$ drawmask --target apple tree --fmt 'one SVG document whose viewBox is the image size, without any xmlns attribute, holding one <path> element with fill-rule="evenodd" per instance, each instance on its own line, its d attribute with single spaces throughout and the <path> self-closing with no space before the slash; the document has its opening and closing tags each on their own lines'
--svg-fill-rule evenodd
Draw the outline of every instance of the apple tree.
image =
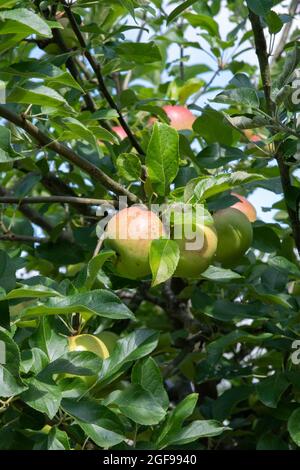
<svg viewBox="0 0 300 470">
<path fill-rule="evenodd" d="M 300 95 L 299 6 L 297 1 L 213 0 L 0 0 L 0 449 L 210 449 L 296 449 L 300 444 L 300 326 L 300 232 L 299 125 Z M 192 229 L 203 245 L 187 249 L 188 237 L 175 238 L 177 228 Z M 187 221 L 173 208 L 191 207 Z M 166 214 L 170 224 L 167 232 L 162 219 Z M 154 215 L 153 205 L 163 210 Z"/>
</svg>

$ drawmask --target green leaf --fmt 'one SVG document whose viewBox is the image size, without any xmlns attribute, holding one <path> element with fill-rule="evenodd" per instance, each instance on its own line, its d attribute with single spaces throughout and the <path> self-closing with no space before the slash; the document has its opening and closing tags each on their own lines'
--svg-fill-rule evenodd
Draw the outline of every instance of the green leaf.
<svg viewBox="0 0 300 470">
<path fill-rule="evenodd" d="M 140 386 L 135 384 L 129 386 L 124 390 L 114 394 L 113 404 L 118 406 L 118 407 L 123 414 L 135 422 L 142 425 L 151 425 L 158 424 L 165 416 L 165 411 L 161 405 L 156 400 L 153 395 L 145 390 Z"/>
<path fill-rule="evenodd" d="M 273 5 L 273 0 L 247 0 L 247 5 L 249 9 L 253 11 L 256 15 L 260 16 L 264 16 L 268 14 L 271 9 Z"/>
<path fill-rule="evenodd" d="M 105 262 L 110 258 L 114 256 L 115 256 L 115 252 L 111 250 L 102 250 L 98 255 L 94 257 L 88 262 L 86 275 L 85 288 L 88 290 L 92 289 L 94 283 L 100 270 L 101 270 Z"/>
<path fill-rule="evenodd" d="M 55 426 L 53 426 L 48 434 L 44 435 L 38 441 L 34 446 L 32 450 L 70 450 L 69 438 L 66 432 L 62 431 Z"/>
<path fill-rule="evenodd" d="M 33 286 L 27 285 L 25 285 L 16 289 L 11 290 L 4 298 L 8 300 L 10 299 L 27 298 L 43 298 L 56 296 L 60 297 L 61 295 L 60 293 L 49 287 L 42 285 L 38 285 L 38 284 Z"/>
<path fill-rule="evenodd" d="M 290 261 L 285 258 L 280 256 L 275 256 L 277 257 L 272 257 L 268 262 L 269 265 L 274 267 L 281 271 L 290 275 L 293 277 L 298 278 L 296 279 L 300 278 L 300 270 L 297 265 L 296 265 Z"/>
<path fill-rule="evenodd" d="M 219 282 L 224 282 L 229 281 L 235 279 L 241 279 L 242 277 L 241 275 L 229 269 L 226 269 L 214 266 L 209 266 L 206 271 L 204 271 L 201 275 L 202 278 L 209 280 Z"/>
<path fill-rule="evenodd" d="M 80 138 L 90 144 L 97 152 L 100 157 L 101 155 L 100 148 L 98 144 L 97 140 L 93 132 L 77 119 L 70 117 L 62 119 L 64 124 L 68 130 L 64 130 L 61 136 L 60 135 L 60 140 L 68 140 L 76 138 L 76 139 Z"/>
<path fill-rule="evenodd" d="M 170 24 L 175 19 L 186 9 L 191 6 L 199 0 L 186 0 L 174 9 L 169 15 L 167 19 L 167 24 Z"/>
<path fill-rule="evenodd" d="M 11 144 L 11 134 L 10 130 L 6 127 L 0 126 L 0 170 L 6 170 L 10 169 L 14 161 L 20 160 L 26 157 L 14 151 Z"/>
<path fill-rule="evenodd" d="M 16 282 L 16 278 L 15 273 L 16 269 L 14 261 L 11 259 L 5 251 L 0 250 L 0 287 L 1 287 L 7 291 L 9 291 L 15 287 Z"/>
<path fill-rule="evenodd" d="M 261 401 L 264 405 L 272 408 L 276 408 L 279 401 L 282 395 L 288 387 L 289 383 L 283 373 L 276 371 L 273 375 L 265 379 L 260 381 L 257 385 L 257 390 L 258 396 Z"/>
<path fill-rule="evenodd" d="M 39 326 L 35 334 L 29 339 L 29 343 L 31 347 L 37 347 L 43 351 L 48 357 L 50 361 L 54 361 L 68 350 L 68 345 L 67 338 L 56 332 L 56 319 L 53 317 L 41 317 L 40 321 Z"/>
<path fill-rule="evenodd" d="M 249 399 L 249 397 L 253 390 L 253 386 L 249 385 L 243 385 L 239 386 L 236 386 L 229 389 L 222 393 L 213 404 L 213 417 L 218 420 L 222 421 L 231 416 L 235 409 L 239 403 Z"/>
<path fill-rule="evenodd" d="M 103 361 L 103 366 L 99 378 L 100 382 L 109 379 L 117 373 L 125 366 L 129 363 L 150 354 L 156 347 L 158 342 L 158 334 L 151 330 L 143 329 L 139 329 L 122 338 L 117 341 L 116 346 L 109 358 Z"/>
<path fill-rule="evenodd" d="M 27 61 L 20 61 L 20 62 L 11 64 L 9 67 L 5 69 L 5 73 L 8 73 L 13 75 L 17 75 L 21 77 L 31 78 L 40 78 L 44 79 L 46 84 L 58 84 L 68 86 L 77 90 L 82 91 L 81 87 L 68 71 L 63 70 L 60 68 L 48 62 L 41 60 L 32 59 Z"/>
<path fill-rule="evenodd" d="M 7 98 L 7 102 L 16 103 L 20 104 L 20 103 L 37 105 L 44 106 L 54 107 L 55 108 L 63 106 L 68 106 L 67 102 L 60 94 L 53 89 L 39 84 L 34 83 L 32 84 L 28 84 L 26 88 L 16 86 Z"/>
<path fill-rule="evenodd" d="M 37 34 L 44 37 L 52 37 L 52 33 L 50 28 L 46 22 L 42 18 L 31 11 L 24 8 L 18 8 L 13 10 L 3 11 L 0 12 L 0 20 L 4 21 L 4 25 L 1 25 L 0 30 L 0 34 L 4 34 L 19 33 L 21 29 L 24 34 L 23 38 L 24 37 L 31 34 Z"/>
<path fill-rule="evenodd" d="M 163 378 L 160 370 L 155 360 L 150 357 L 136 363 L 132 369 L 131 378 L 132 383 L 140 385 L 143 389 L 149 392 L 157 402 L 161 404 L 164 409 L 168 409 L 169 402 L 168 395 L 164 387 L 163 382 Z"/>
<path fill-rule="evenodd" d="M 198 400 L 198 394 L 194 393 L 189 395 L 181 401 L 169 415 L 159 434 L 156 444 L 158 448 L 162 448 L 166 446 L 169 442 L 173 435 L 175 435 L 182 426 L 183 422 L 189 417 L 193 414 L 195 408 Z"/>
<path fill-rule="evenodd" d="M 265 179 L 263 175 L 252 173 L 247 173 L 243 171 L 240 171 L 229 174 L 220 174 L 216 176 L 210 177 L 201 177 L 193 182 L 194 186 L 194 193 L 198 202 L 204 201 L 206 199 L 233 188 L 242 184 Z"/>
<path fill-rule="evenodd" d="M 212 420 L 196 420 L 191 423 L 175 434 L 176 435 L 171 436 L 168 445 L 184 445 L 195 441 L 201 438 L 215 437 L 221 434 L 230 428 L 221 425 L 218 421 Z"/>
<path fill-rule="evenodd" d="M 152 240 L 150 251 L 149 260 L 153 278 L 152 283 L 152 287 L 162 283 L 171 278 L 175 271 L 177 267 L 179 260 L 180 256 L 180 252 L 178 244 L 174 240 L 162 239 Z"/>
<path fill-rule="evenodd" d="M 193 125 L 193 128 L 196 133 L 204 138 L 208 144 L 212 144 L 216 142 L 221 144 L 230 146 L 236 142 L 240 138 L 240 134 L 231 127 L 224 119 L 222 113 L 211 108 L 207 108 L 203 111 L 202 115 L 197 118 Z"/>
<path fill-rule="evenodd" d="M 272 336 L 272 333 L 263 333 L 255 335 L 250 334 L 246 331 L 240 330 L 235 330 L 230 333 L 219 338 L 210 343 L 207 347 L 207 354 L 208 360 L 215 364 L 218 362 L 222 355 L 227 349 L 229 347 L 239 342 L 247 344 L 260 344 Z"/>
<path fill-rule="evenodd" d="M 72 351 L 64 354 L 49 364 L 45 367 L 40 375 L 47 378 L 55 374 L 69 374 L 81 376 L 92 376 L 97 374 L 100 370 L 102 366 L 102 359 L 97 356 L 93 353 L 88 351 Z"/>
<path fill-rule="evenodd" d="M 100 447 L 107 448 L 116 445 L 125 440 L 123 425 L 117 415 L 113 411 L 94 400 L 85 398 L 80 400 L 80 401 L 72 399 L 63 399 L 62 404 L 64 411 L 74 418 L 77 423 L 87 435 L 89 437 Z"/>
<path fill-rule="evenodd" d="M 26 349 L 22 351 L 21 356 L 21 371 L 26 374 L 33 372 L 36 376 L 48 363 L 48 358 L 45 352 L 38 348 L 34 348 L 30 349 Z"/>
<path fill-rule="evenodd" d="M 116 162 L 117 170 L 120 177 L 130 182 L 136 181 L 140 180 L 141 176 L 142 167 L 141 162 L 139 158 L 136 154 L 127 153 L 123 153 L 118 156 Z"/>
<path fill-rule="evenodd" d="M 219 37 L 219 27 L 217 22 L 211 17 L 207 15 L 199 14 L 186 13 L 182 16 L 184 16 L 192 26 L 196 28 L 198 27 L 207 31 L 210 35 L 214 36 Z"/>
<path fill-rule="evenodd" d="M 291 415 L 288 420 L 288 430 L 290 435 L 292 439 L 299 448 L 300 446 L 300 408 L 296 408 Z"/>
<path fill-rule="evenodd" d="M 148 43 L 132 43 L 128 42 L 120 44 L 116 48 L 116 53 L 126 60 L 134 62 L 136 64 L 147 64 L 155 62 L 161 61 L 162 59 L 159 48 L 157 46 L 152 40 Z"/>
<path fill-rule="evenodd" d="M 223 91 L 215 97 L 213 101 L 216 102 L 236 105 L 244 107 L 254 108 L 259 108 L 259 99 L 257 93 L 255 89 L 251 88 L 240 87 L 240 88 L 231 89 Z"/>
<path fill-rule="evenodd" d="M 280 17 L 276 12 L 271 10 L 271 11 L 267 13 L 266 18 L 265 18 L 268 25 L 269 33 L 272 34 L 277 34 L 282 29 L 283 25 L 283 23 Z"/>
<path fill-rule="evenodd" d="M 18 395 L 26 389 L 26 387 L 21 381 L 21 380 L 13 376 L 7 368 L 1 364 L 0 365 L 0 396 L 3 397 L 10 397 Z"/>
<path fill-rule="evenodd" d="M 253 241 L 252 246 L 257 249 L 263 252 L 270 253 L 280 250 L 281 242 L 278 236 L 272 228 L 266 225 L 264 226 L 254 226 L 253 231 Z"/>
<path fill-rule="evenodd" d="M 74 312 L 87 312 L 92 314 L 114 319 L 133 319 L 134 317 L 132 313 L 125 304 L 123 304 L 119 298 L 111 292 L 99 289 L 89 292 L 76 294 L 66 297 L 57 297 L 49 298 L 46 303 L 37 303 L 36 305 L 27 307 L 23 312 L 22 317 L 29 317 L 49 315 L 66 314 Z"/>
<path fill-rule="evenodd" d="M 165 124 L 155 122 L 146 154 L 146 165 L 148 174 L 154 190 L 157 194 L 162 195 L 168 194 L 170 184 L 175 178 L 177 174 L 179 166 L 179 141 L 178 134 L 175 129 Z"/>
<path fill-rule="evenodd" d="M 40 412 L 44 413 L 51 419 L 55 416 L 59 408 L 62 397 L 60 389 L 56 386 L 54 382 L 45 382 L 34 377 L 26 380 L 26 382 L 29 388 L 21 395 L 22 400 L 29 406 Z"/>
</svg>

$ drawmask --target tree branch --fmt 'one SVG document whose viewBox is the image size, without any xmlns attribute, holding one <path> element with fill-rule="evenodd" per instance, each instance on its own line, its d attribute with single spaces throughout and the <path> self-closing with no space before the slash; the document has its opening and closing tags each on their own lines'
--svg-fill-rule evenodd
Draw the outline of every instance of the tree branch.
<svg viewBox="0 0 300 470">
<path fill-rule="evenodd" d="M 272 57 L 271 64 L 272 65 L 279 60 L 281 56 L 289 36 L 293 23 L 293 18 L 292 20 L 285 24 L 283 28 L 281 36 L 276 48 Z M 299 0 L 292 0 L 289 9 L 289 14 L 290 16 L 294 16 L 297 10 L 297 6 L 299 5 Z"/>
<path fill-rule="evenodd" d="M 37 211 L 31 208 L 26 204 L 24 203 L 19 209 L 22 214 L 24 215 L 32 222 L 36 225 L 40 227 L 48 233 L 50 234 L 54 228 L 54 226 L 43 216 Z M 1 195 L 0 199 L 12 199 L 9 195 L 9 191 L 8 191 L 4 188 L 0 186 L 0 195 Z"/>
<path fill-rule="evenodd" d="M 45 237 L 36 237 L 32 236 L 20 235 L 9 232 L 9 233 L 4 234 L 0 235 L 0 241 L 20 242 L 31 243 L 44 243 L 49 241 L 49 239 Z"/>
<path fill-rule="evenodd" d="M 41 177 L 41 182 L 44 187 L 53 195 L 77 197 L 75 191 L 53 173 L 49 173 Z M 86 205 L 81 204 L 77 202 L 70 202 L 70 205 L 80 214 L 85 216 L 89 216 L 94 215 L 90 207 Z"/>
<path fill-rule="evenodd" d="M 271 77 L 267 47 L 262 25 L 259 17 L 249 10 L 249 17 L 253 30 L 256 52 L 258 58 L 265 97 L 267 110 L 271 117 L 274 115 L 274 106 L 271 97 Z M 289 196 L 292 192 L 293 187 L 291 182 L 289 166 L 285 164 L 284 155 L 280 152 L 280 145 L 276 152 L 275 156 L 278 166 L 285 200 L 295 242 L 299 255 L 300 253 L 300 224 L 298 208 L 295 210 L 288 205 Z M 276 130 L 274 130 L 272 135 L 276 134 Z"/>
<path fill-rule="evenodd" d="M 125 195 L 131 203 L 135 203 L 139 201 L 137 196 L 132 193 L 111 178 L 99 168 L 94 165 L 87 160 L 81 157 L 68 147 L 58 142 L 51 139 L 38 128 L 27 120 L 24 115 L 21 116 L 11 111 L 3 105 L 0 105 L 0 116 L 22 128 L 29 134 L 42 146 L 46 146 L 70 162 L 73 163 L 97 181 L 101 182 L 106 188 L 119 195 Z"/>
<path fill-rule="evenodd" d="M 90 205 L 95 205 L 99 206 L 109 204 L 116 206 L 118 205 L 118 201 L 114 200 L 96 199 L 90 198 L 86 198 L 70 196 L 46 196 L 26 197 L 22 198 L 10 196 L 0 196 L 0 203 L 4 203 L 17 204 L 23 209 L 26 204 L 52 203 L 64 203 Z M 1 193 L 1 187 L 0 189 L 0 195 Z"/>
<path fill-rule="evenodd" d="M 136 139 L 124 118 L 119 107 L 112 96 L 110 94 L 107 88 L 103 78 L 100 63 L 97 62 L 88 49 L 84 38 L 79 28 L 70 6 L 63 3 L 65 12 L 67 15 L 71 26 L 78 40 L 80 45 L 83 49 L 84 54 L 95 74 L 98 82 L 99 90 L 110 106 L 113 109 L 118 113 L 118 119 L 120 124 L 126 133 L 133 147 L 142 155 L 144 155 L 144 151 Z"/>
<path fill-rule="evenodd" d="M 249 19 L 251 23 L 253 31 L 256 53 L 258 58 L 260 70 L 261 77 L 266 103 L 266 108 L 271 117 L 273 114 L 273 103 L 271 99 L 271 77 L 269 64 L 269 60 L 266 41 L 263 29 L 261 22 L 260 17 L 255 14 L 249 9 Z"/>
</svg>

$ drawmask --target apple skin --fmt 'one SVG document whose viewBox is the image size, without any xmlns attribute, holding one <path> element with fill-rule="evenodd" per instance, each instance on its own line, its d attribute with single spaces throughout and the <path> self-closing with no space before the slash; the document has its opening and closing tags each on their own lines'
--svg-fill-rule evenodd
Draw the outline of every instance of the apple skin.
<svg viewBox="0 0 300 470">
<path fill-rule="evenodd" d="M 196 279 L 200 277 L 201 273 L 207 269 L 213 258 L 217 249 L 218 240 L 216 231 L 213 225 L 209 226 L 197 226 L 196 231 L 203 236 L 203 241 L 202 248 L 196 250 L 186 249 L 186 243 L 192 243 L 192 240 L 176 240 L 180 250 L 180 258 L 174 276 L 177 277 Z"/>
<path fill-rule="evenodd" d="M 255 134 L 253 130 L 251 129 L 246 129 L 245 131 L 244 129 L 244 134 L 248 140 L 255 143 L 257 142 L 261 142 L 264 138 L 263 136 L 259 134 Z"/>
<path fill-rule="evenodd" d="M 114 349 L 119 338 L 118 335 L 113 332 L 105 330 L 100 333 L 96 334 L 95 336 L 102 341 L 105 345 L 108 351 L 109 355 L 111 355 Z"/>
<path fill-rule="evenodd" d="M 88 351 L 94 353 L 102 359 L 107 359 L 110 355 L 109 349 L 104 342 L 95 335 L 87 334 L 83 334 L 74 336 L 68 338 L 68 348 L 70 352 L 75 351 Z M 89 375 L 87 376 L 80 376 L 81 379 L 85 382 L 87 386 L 91 387 L 95 383 L 97 379 L 97 375 Z M 69 378 L 75 378 L 79 376 L 71 374 L 66 373 L 61 375 L 60 379 Z"/>
<path fill-rule="evenodd" d="M 82 335 L 73 336 L 68 338 L 69 344 L 69 351 L 87 351 L 92 352 L 103 359 L 109 358 L 109 351 L 104 342 L 96 336 L 89 334 L 80 334 Z"/>
<path fill-rule="evenodd" d="M 127 135 L 124 129 L 120 126 L 113 126 L 112 129 L 113 132 L 118 136 L 120 140 L 124 140 L 127 136 Z"/>
<path fill-rule="evenodd" d="M 240 211 L 245 214 L 250 222 L 255 222 L 257 218 L 256 210 L 254 206 L 244 197 L 236 193 L 232 192 L 231 194 L 240 200 L 236 203 L 231 206 L 231 207 L 236 209 Z"/>
<path fill-rule="evenodd" d="M 170 120 L 170 126 L 178 130 L 192 130 L 192 126 L 196 118 L 191 111 L 187 108 L 183 106 L 175 105 L 166 105 L 162 107 L 165 112 Z M 149 124 L 153 124 L 157 119 L 153 117 L 149 120 Z"/>
<path fill-rule="evenodd" d="M 149 253 L 152 240 L 159 238 L 164 234 L 164 229 L 162 223 L 156 214 L 140 206 L 133 206 L 120 210 L 108 223 L 106 229 L 106 234 L 105 245 L 116 252 L 117 256 L 117 260 L 114 267 L 115 274 L 130 279 L 139 279 L 151 274 L 149 259 Z"/>
<path fill-rule="evenodd" d="M 244 213 L 234 208 L 227 208 L 218 211 L 213 215 L 218 236 L 218 244 L 216 254 L 216 260 L 220 262 L 225 267 L 229 267 L 235 265 L 251 245 L 253 237 L 253 230 L 250 222 Z"/>
</svg>

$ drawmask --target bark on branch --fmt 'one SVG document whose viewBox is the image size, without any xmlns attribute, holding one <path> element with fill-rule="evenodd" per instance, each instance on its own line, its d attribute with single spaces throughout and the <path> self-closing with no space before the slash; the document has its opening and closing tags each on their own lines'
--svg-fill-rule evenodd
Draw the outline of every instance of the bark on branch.
<svg viewBox="0 0 300 470">
<path fill-rule="evenodd" d="M 139 201 L 137 196 L 132 193 L 111 178 L 99 168 L 94 165 L 87 160 L 81 157 L 68 147 L 58 142 L 51 139 L 38 128 L 26 119 L 26 116 L 17 114 L 0 104 L 0 116 L 9 121 L 22 128 L 38 142 L 42 147 L 46 146 L 68 161 L 74 164 L 88 174 L 95 180 L 100 182 L 105 187 L 115 194 L 121 195 L 125 195 L 131 203 L 135 203 Z"/>
</svg>

